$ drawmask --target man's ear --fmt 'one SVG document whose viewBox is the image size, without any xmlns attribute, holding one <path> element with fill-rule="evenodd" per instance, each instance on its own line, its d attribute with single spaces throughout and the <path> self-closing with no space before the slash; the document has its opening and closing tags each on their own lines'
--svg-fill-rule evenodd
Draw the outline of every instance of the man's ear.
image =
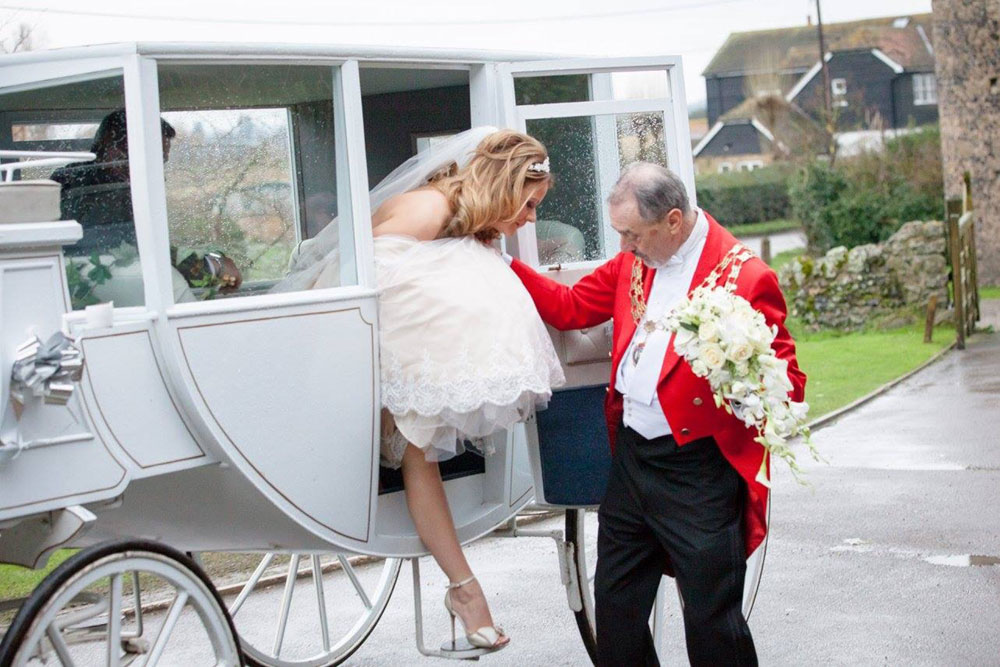
<svg viewBox="0 0 1000 667">
<path fill-rule="evenodd" d="M 676 234 L 683 228 L 684 220 L 684 214 L 682 210 L 678 208 L 672 208 L 667 214 L 666 218 L 667 226 L 671 234 Z"/>
</svg>

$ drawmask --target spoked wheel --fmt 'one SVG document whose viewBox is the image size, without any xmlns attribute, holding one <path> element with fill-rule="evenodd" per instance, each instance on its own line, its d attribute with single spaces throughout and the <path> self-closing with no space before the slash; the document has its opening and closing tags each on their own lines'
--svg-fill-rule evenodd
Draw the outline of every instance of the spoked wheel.
<svg viewBox="0 0 1000 667">
<path fill-rule="evenodd" d="M 277 553 L 256 554 L 202 553 L 197 557 L 224 592 L 246 661 L 250 664 L 271 667 L 309 667 L 341 664 L 361 646 L 379 621 L 388 603 L 400 571 L 401 561 L 397 559 L 350 559 L 343 554 Z M 226 571 L 234 568 L 253 572 L 237 585 L 223 586 L 220 581 Z"/>
<path fill-rule="evenodd" d="M 232 622 L 211 582 L 192 559 L 164 545 L 146 541 L 132 540 L 103 543 L 80 551 L 53 570 L 26 600 L 0 643 L 0 665 L 28 666 L 45 664 L 78 665 L 127 665 L 139 659 L 143 665 L 172 664 L 241 665 L 240 652 Z M 141 604 L 149 602 L 153 596 L 167 612 L 156 617 L 141 612 Z"/>
<path fill-rule="evenodd" d="M 567 509 L 565 517 L 565 540 L 572 546 L 572 550 L 576 577 L 571 573 L 571 582 L 579 596 L 581 603 L 579 610 L 573 610 L 581 637 L 591 659 L 596 665 L 596 618 L 594 610 L 594 574 L 596 570 L 597 550 L 597 512 L 580 509 Z M 748 558 L 743 603 L 743 615 L 749 619 L 760 583 L 767 546 L 767 537 L 764 543 Z M 767 511 L 770 519 L 770 504 Z"/>
</svg>

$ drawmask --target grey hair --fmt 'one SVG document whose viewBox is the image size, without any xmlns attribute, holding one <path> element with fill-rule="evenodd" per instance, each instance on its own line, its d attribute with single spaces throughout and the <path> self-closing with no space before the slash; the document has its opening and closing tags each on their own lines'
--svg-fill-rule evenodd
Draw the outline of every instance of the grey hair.
<svg viewBox="0 0 1000 667">
<path fill-rule="evenodd" d="M 677 175 L 668 169 L 656 164 L 647 162 L 637 162 L 630 165 L 624 170 L 608 196 L 608 204 L 618 205 L 624 202 L 629 195 L 633 196 L 641 219 L 648 223 L 654 223 L 663 219 L 669 211 L 675 208 L 680 209 L 686 216 L 691 212 L 689 198 L 684 184 Z"/>
</svg>

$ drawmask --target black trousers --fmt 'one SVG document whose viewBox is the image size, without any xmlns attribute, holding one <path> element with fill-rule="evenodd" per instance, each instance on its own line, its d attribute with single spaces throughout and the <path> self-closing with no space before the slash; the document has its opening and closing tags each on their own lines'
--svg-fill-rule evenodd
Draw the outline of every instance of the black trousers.
<svg viewBox="0 0 1000 667">
<path fill-rule="evenodd" d="M 724 458 L 711 437 L 678 447 L 672 436 L 647 440 L 628 427 L 620 426 L 606 495 L 599 511 L 598 556 L 595 582 L 598 664 L 602 667 L 658 664 L 648 622 L 667 556 L 671 562 L 683 602 L 683 615 L 689 663 L 696 666 L 757 666 L 754 644 L 741 609 L 746 566 L 741 523 L 744 482 Z"/>
</svg>

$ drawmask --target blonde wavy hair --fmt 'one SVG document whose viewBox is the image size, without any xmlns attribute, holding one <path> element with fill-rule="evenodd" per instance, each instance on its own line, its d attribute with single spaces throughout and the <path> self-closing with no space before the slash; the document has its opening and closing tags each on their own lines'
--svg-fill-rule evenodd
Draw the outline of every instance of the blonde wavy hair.
<svg viewBox="0 0 1000 667">
<path fill-rule="evenodd" d="M 487 136 L 480 142 L 468 164 L 459 170 L 455 162 L 431 176 L 427 182 L 446 196 L 454 214 L 440 234 L 444 237 L 458 237 L 472 235 L 485 243 L 500 237 L 498 226 L 514 219 L 526 203 L 525 189 L 532 184 L 551 181 L 550 173 L 528 170 L 533 165 L 542 162 L 549 156 L 543 144 L 531 136 L 511 130 L 500 130 Z"/>
</svg>

